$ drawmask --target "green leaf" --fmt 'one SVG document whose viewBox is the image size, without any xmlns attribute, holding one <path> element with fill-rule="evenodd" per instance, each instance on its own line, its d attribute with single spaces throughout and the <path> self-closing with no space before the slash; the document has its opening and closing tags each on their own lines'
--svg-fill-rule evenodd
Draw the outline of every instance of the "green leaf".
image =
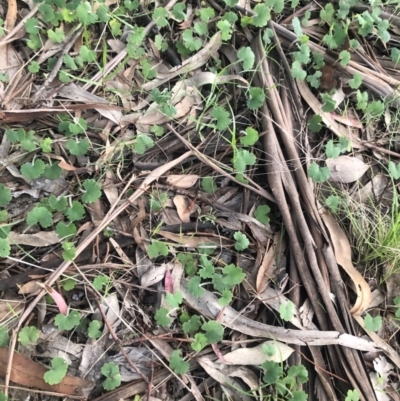
<svg viewBox="0 0 400 401">
<path fill-rule="evenodd" d="M 163 7 L 159 7 L 154 9 L 152 18 L 158 27 L 161 28 L 168 26 L 168 20 L 165 18 L 169 15 L 168 14 L 167 10 Z"/>
<path fill-rule="evenodd" d="M 65 39 L 65 35 L 63 30 L 59 28 L 56 28 L 54 32 L 52 29 L 51 29 L 47 31 L 48 37 L 52 42 L 57 43 L 61 43 Z"/>
<path fill-rule="evenodd" d="M 0 326 L 0 347 L 7 347 L 9 344 L 9 336 L 6 327 L 2 326 Z"/>
<path fill-rule="evenodd" d="M 228 290 L 224 290 L 222 293 L 222 294 L 221 298 L 218 299 L 218 303 L 222 306 L 226 306 L 230 304 L 232 302 L 233 296 L 232 292 Z"/>
<path fill-rule="evenodd" d="M 28 71 L 34 74 L 35 73 L 39 72 L 40 68 L 39 62 L 38 64 L 36 61 L 32 61 L 28 66 Z"/>
<path fill-rule="evenodd" d="M 204 177 L 201 182 L 201 186 L 202 188 L 206 193 L 213 194 L 217 189 L 216 185 L 215 185 L 213 177 Z"/>
<path fill-rule="evenodd" d="M 168 246 L 164 243 L 160 241 L 156 240 L 152 240 L 152 242 L 147 248 L 147 252 L 151 259 L 152 258 L 156 258 L 160 256 L 160 255 L 165 256 L 167 256 L 169 252 Z"/>
<path fill-rule="evenodd" d="M 44 171 L 44 176 L 50 180 L 55 180 L 60 176 L 62 172 L 62 168 L 57 165 L 61 162 L 55 162 L 50 166 L 46 166 L 45 170 Z"/>
<path fill-rule="evenodd" d="M 297 37 L 301 37 L 303 33 L 302 30 L 300 21 L 298 17 L 294 17 L 292 21 L 292 23 L 293 29 Z"/>
<path fill-rule="evenodd" d="M 181 305 L 183 300 L 183 296 L 181 292 L 179 291 L 178 291 L 174 293 L 167 292 L 166 295 L 165 299 L 168 304 L 169 304 L 171 308 L 176 309 Z"/>
<path fill-rule="evenodd" d="M 114 362 L 110 362 L 104 364 L 101 369 L 101 373 L 106 377 L 106 379 L 103 383 L 103 388 L 106 390 L 111 391 L 115 389 L 120 386 L 121 382 L 121 375 L 119 369 L 119 368 Z"/>
<path fill-rule="evenodd" d="M 351 59 L 350 51 L 349 53 L 347 50 L 344 50 L 340 52 L 339 55 L 340 64 L 343 66 L 347 66 L 349 63 Z"/>
<path fill-rule="evenodd" d="M 45 382 L 51 385 L 54 385 L 60 383 L 66 375 L 68 367 L 67 362 L 61 357 L 56 357 L 52 359 L 51 364 L 52 368 L 48 371 L 45 373 L 43 377 Z"/>
<path fill-rule="evenodd" d="M 154 145 L 154 141 L 150 137 L 145 134 L 138 134 L 136 138 L 136 140 L 134 144 L 134 152 L 140 155 L 144 154 L 146 150 L 152 148 Z"/>
<path fill-rule="evenodd" d="M 211 112 L 211 117 L 215 119 L 216 121 L 216 126 L 218 130 L 223 130 L 229 127 L 231 123 L 230 113 L 223 107 L 217 106 L 212 108 L 214 109 Z"/>
<path fill-rule="evenodd" d="M 26 163 L 21 166 L 21 172 L 23 176 L 29 179 L 36 179 L 38 178 L 44 173 L 46 165 L 45 164 L 42 160 L 38 159 L 37 159 L 32 163 Z"/>
<path fill-rule="evenodd" d="M 101 188 L 99 184 L 94 180 L 92 179 L 88 179 L 83 182 L 83 186 L 85 190 L 85 192 L 82 197 L 82 201 L 85 203 L 91 203 L 95 202 L 100 198 L 101 194 Z"/>
<path fill-rule="evenodd" d="M 58 314 L 56 316 L 54 322 L 57 327 L 61 330 L 71 330 L 75 327 L 79 325 L 81 318 L 79 312 L 74 310 L 75 311 L 71 311 L 68 315 Z"/>
<path fill-rule="evenodd" d="M 189 363 L 183 360 L 180 355 L 180 351 L 176 350 L 174 350 L 171 355 L 170 358 L 169 362 L 169 366 L 176 374 L 181 375 L 186 374 L 189 370 Z"/>
<path fill-rule="evenodd" d="M 67 276 L 67 278 L 62 281 L 62 286 L 65 291 L 70 291 L 74 289 L 77 283 L 77 282 L 73 277 Z"/>
<path fill-rule="evenodd" d="M 270 212 L 270 207 L 267 205 L 258 205 L 254 212 L 254 217 L 263 224 L 265 225 L 269 224 L 270 219 L 268 215 Z"/>
<path fill-rule="evenodd" d="M 186 6 L 185 5 L 184 3 L 177 3 L 173 6 L 172 10 L 172 14 L 177 19 L 175 20 L 182 21 L 186 19 L 186 15 L 184 11 Z"/>
<path fill-rule="evenodd" d="M 206 279 L 210 279 L 214 276 L 215 272 L 215 269 L 211 261 L 205 255 L 201 255 L 200 258 L 199 264 L 203 267 L 199 270 L 199 274 L 201 278 Z"/>
<path fill-rule="evenodd" d="M 101 337 L 102 334 L 100 330 L 103 324 L 101 321 L 97 320 L 94 320 L 90 322 L 88 329 L 88 337 L 92 339 L 96 339 Z"/>
<path fill-rule="evenodd" d="M 60 212 L 64 211 L 67 205 L 67 198 L 63 197 L 62 197 L 59 199 L 57 199 L 57 197 L 53 195 L 51 195 L 48 200 L 49 205 L 52 209 L 57 211 Z"/>
<path fill-rule="evenodd" d="M 310 60 L 310 49 L 308 45 L 309 44 L 303 44 L 299 47 L 299 51 L 293 53 L 293 55 L 296 61 L 297 61 L 301 64 L 307 64 Z"/>
<path fill-rule="evenodd" d="M 221 32 L 221 36 L 222 40 L 227 41 L 231 39 L 233 32 L 232 25 L 229 21 L 225 20 L 221 20 L 217 22 L 217 27 Z"/>
<path fill-rule="evenodd" d="M 150 210 L 153 212 L 157 212 L 162 210 L 165 206 L 168 200 L 168 194 L 164 192 L 160 193 L 156 192 L 158 191 L 153 191 L 153 192 L 150 196 Z"/>
<path fill-rule="evenodd" d="M 322 120 L 322 117 L 318 115 L 313 115 L 309 121 L 308 122 L 308 127 L 311 131 L 315 133 L 320 131 L 322 127 L 322 125 L 320 124 Z"/>
<path fill-rule="evenodd" d="M 10 254 L 11 248 L 7 239 L 0 238 L 0 257 L 5 258 L 9 256 Z"/>
<path fill-rule="evenodd" d="M 114 19 L 112 19 L 109 23 L 109 27 L 110 25 L 112 35 L 115 37 L 121 36 L 122 34 L 121 26 L 122 26 L 121 22 L 118 21 Z"/>
<path fill-rule="evenodd" d="M 158 125 L 154 125 L 150 128 L 150 132 L 154 133 L 157 137 L 162 137 L 164 134 L 164 128 Z"/>
<path fill-rule="evenodd" d="M 362 82 L 362 74 L 357 72 L 353 75 L 353 78 L 348 82 L 349 86 L 353 89 L 357 89 L 361 86 Z"/>
<path fill-rule="evenodd" d="M 256 158 L 254 154 L 244 149 L 239 149 L 237 152 L 236 157 L 237 158 L 233 160 L 233 165 L 237 172 L 240 173 L 244 173 L 246 169 L 246 166 L 250 165 L 251 166 L 255 164 L 256 162 Z"/>
<path fill-rule="evenodd" d="M 38 34 L 39 32 L 39 21 L 35 18 L 30 18 L 28 19 L 27 19 L 24 25 L 26 32 L 30 34 Z"/>
<path fill-rule="evenodd" d="M 107 287 L 108 286 L 110 282 L 110 278 L 104 275 L 100 275 L 96 277 L 95 278 L 93 281 L 93 287 L 98 291 L 102 291 L 103 289 L 103 287 Z"/>
<path fill-rule="evenodd" d="M 234 7 L 237 3 L 238 5 L 239 0 L 224 0 L 225 4 L 229 7 Z"/>
<path fill-rule="evenodd" d="M 262 88 L 255 87 L 251 87 L 248 92 L 247 95 L 247 105 L 250 110 L 254 110 L 260 108 L 263 104 L 265 100 L 265 96 L 264 92 Z"/>
<path fill-rule="evenodd" d="M 297 391 L 292 391 L 292 395 L 290 399 L 287 400 L 291 401 L 306 401 L 308 400 L 308 396 L 304 391 L 296 390 Z"/>
<path fill-rule="evenodd" d="M 399 163 L 396 165 L 393 161 L 389 161 L 388 167 L 389 173 L 392 178 L 396 180 L 400 178 L 400 163 Z"/>
<path fill-rule="evenodd" d="M 185 334 L 191 334 L 196 332 L 200 329 L 201 325 L 201 320 L 199 316 L 197 315 L 193 315 L 188 322 L 183 323 L 182 328 Z"/>
<path fill-rule="evenodd" d="M 199 50 L 202 46 L 202 41 L 198 38 L 194 38 L 193 35 L 193 31 L 189 29 L 187 29 L 183 31 L 182 36 L 183 42 L 186 48 L 191 51 L 195 51 Z"/>
<path fill-rule="evenodd" d="M 283 303 L 281 304 L 279 310 L 280 316 L 283 320 L 288 322 L 289 321 L 293 318 L 294 314 L 294 305 L 292 301 L 287 301 L 289 302 Z"/>
<path fill-rule="evenodd" d="M 170 325 L 172 321 L 168 316 L 169 312 L 168 309 L 164 308 L 160 308 L 155 314 L 154 318 L 158 325 L 165 327 L 169 326 Z"/>
<path fill-rule="evenodd" d="M 26 346 L 30 344 L 36 344 L 40 334 L 40 332 L 36 327 L 32 326 L 26 326 L 20 330 L 18 337 L 18 341 L 24 346 Z"/>
<path fill-rule="evenodd" d="M 87 122 L 82 118 L 80 118 L 75 122 L 68 123 L 68 130 L 70 134 L 75 135 L 83 133 L 87 130 Z"/>
<path fill-rule="evenodd" d="M 362 92 L 359 90 L 357 90 L 357 109 L 365 111 L 368 105 L 368 92 Z"/>
<path fill-rule="evenodd" d="M 270 344 L 266 344 L 264 343 L 262 347 L 263 351 L 268 357 L 272 357 L 277 354 L 277 349 L 275 345 Z"/>
<path fill-rule="evenodd" d="M 51 212 L 46 208 L 41 206 L 35 206 L 35 208 L 29 212 L 28 212 L 26 220 L 27 224 L 30 226 L 34 225 L 38 223 L 44 228 L 50 227 L 53 223 L 53 220 Z"/>
<path fill-rule="evenodd" d="M 168 45 L 163 39 L 162 35 L 159 34 L 155 36 L 155 40 L 154 43 L 158 50 L 162 52 L 166 51 L 168 47 Z M 155 127 L 163 128 L 158 126 L 153 126 L 151 129 L 151 133 L 152 131 L 153 133 L 152 128 Z M 155 134 L 158 136 L 162 136 L 163 133 L 160 135 Z"/>
<path fill-rule="evenodd" d="M 1 390 L 0 392 L 0 401 L 8 401 L 8 396 L 6 396 Z"/>
<path fill-rule="evenodd" d="M 71 206 L 64 212 L 65 216 L 69 219 L 70 222 L 78 221 L 82 219 L 85 214 L 85 210 L 82 204 L 78 201 L 73 201 Z"/>
<path fill-rule="evenodd" d="M 397 47 L 392 47 L 391 52 L 391 57 L 392 61 L 396 64 L 400 63 L 400 49 L 396 48 Z"/>
<path fill-rule="evenodd" d="M 56 226 L 56 232 L 60 239 L 66 239 L 75 235 L 77 231 L 77 230 L 76 226 L 72 223 L 69 223 L 68 225 L 62 222 L 59 222 Z"/>
<path fill-rule="evenodd" d="M 313 162 L 310 165 L 308 172 L 309 176 L 314 182 L 319 183 L 324 182 L 329 178 L 330 174 L 329 168 L 327 167 L 320 167 L 317 163 Z"/>
<path fill-rule="evenodd" d="M 364 319 L 364 328 L 369 331 L 377 331 L 381 328 L 382 324 L 382 317 L 380 316 L 373 317 L 369 314 L 367 313 Z"/>
<path fill-rule="evenodd" d="M 52 150 L 51 146 L 53 142 L 51 138 L 44 138 L 40 140 L 39 144 L 41 148 L 44 153 L 48 153 L 52 151 Z"/>
<path fill-rule="evenodd" d="M 5 210 L 1 210 L 0 213 L 0 222 L 4 222 L 8 220 L 9 217 L 7 211 Z"/>
<path fill-rule="evenodd" d="M 379 101 L 375 100 L 368 104 L 368 105 L 365 111 L 367 113 L 365 114 L 369 114 L 373 117 L 380 117 L 384 111 L 384 103 L 381 101 Z"/>
<path fill-rule="evenodd" d="M 308 75 L 306 79 L 310 84 L 312 87 L 316 89 L 320 87 L 320 79 L 322 75 L 322 72 L 317 70 L 312 75 Z"/>
<path fill-rule="evenodd" d="M 265 370 L 265 372 L 263 376 L 263 380 L 265 384 L 269 385 L 277 383 L 282 374 L 283 370 L 280 364 L 277 363 L 272 361 L 267 361 L 263 363 L 261 367 Z"/>
<path fill-rule="evenodd" d="M 82 156 L 86 154 L 90 146 L 90 142 L 86 138 L 81 141 L 77 141 L 77 140 L 70 138 L 72 139 L 68 139 L 66 146 L 66 147 L 72 155 L 78 156 Z"/>
<path fill-rule="evenodd" d="M 296 60 L 292 63 L 291 71 L 293 79 L 303 80 L 305 79 L 307 75 L 306 71 L 303 70 L 300 62 Z"/>
<path fill-rule="evenodd" d="M 284 8 L 284 0 L 266 0 L 266 2 L 267 6 L 272 7 L 275 13 L 279 13 L 278 14 L 282 12 Z"/>
<path fill-rule="evenodd" d="M 247 127 L 245 131 L 245 136 L 242 136 L 240 139 L 240 143 L 244 146 L 252 146 L 258 141 L 259 137 L 258 131 L 257 131 L 251 127 Z"/>
<path fill-rule="evenodd" d="M 303 384 L 307 382 L 308 380 L 308 372 L 306 368 L 302 365 L 293 365 L 288 369 L 287 374 L 288 377 L 297 378 L 298 382 Z"/>
<path fill-rule="evenodd" d="M 273 29 L 267 28 L 264 29 L 263 40 L 264 42 L 267 46 L 271 44 L 272 42 L 271 38 L 275 37 L 274 36 L 274 31 L 271 30 Z"/>
<path fill-rule="evenodd" d="M 237 53 L 237 56 L 240 61 L 242 61 L 243 69 L 246 71 L 251 69 L 254 65 L 255 60 L 255 56 L 253 52 L 250 47 L 241 47 Z"/>
<path fill-rule="evenodd" d="M 328 94 L 327 93 L 323 93 L 322 92 L 321 97 L 324 102 L 324 104 L 322 107 L 322 111 L 327 112 L 331 112 L 335 110 L 336 108 L 336 103 L 334 99 Z"/>
<path fill-rule="evenodd" d="M 65 261 L 72 261 L 75 259 L 76 253 L 76 249 L 73 243 L 68 242 L 64 242 L 62 245 L 62 247 L 64 251 L 62 252 L 62 256 Z"/>
<path fill-rule="evenodd" d="M 191 343 L 191 347 L 195 352 L 199 352 L 207 346 L 208 342 L 207 337 L 202 333 L 196 333 L 194 338 L 194 342 Z"/>
<path fill-rule="evenodd" d="M 42 16 L 44 22 L 50 22 L 55 18 L 55 14 L 53 9 L 50 5 L 43 3 L 41 4 L 40 4 L 38 8 Z"/>
<path fill-rule="evenodd" d="M 0 206 L 5 207 L 3 206 L 7 206 L 10 202 L 12 198 L 11 190 L 4 185 L 5 184 L 0 184 Z"/>
<path fill-rule="evenodd" d="M 339 196 L 335 195 L 330 195 L 325 201 L 326 206 L 328 206 L 332 213 L 337 213 L 339 206 L 341 202 L 341 198 Z"/>
<path fill-rule="evenodd" d="M 353 389 L 355 390 L 348 390 L 347 395 L 345 399 L 345 401 L 359 401 L 360 399 L 360 395 L 358 391 L 359 390 Z"/>
<path fill-rule="evenodd" d="M 200 18 L 203 22 L 208 23 L 210 19 L 214 18 L 215 16 L 215 12 L 213 8 L 209 7 L 201 7 L 200 9 L 196 11 L 200 16 Z"/>
<path fill-rule="evenodd" d="M 333 22 L 333 18 L 335 11 L 335 10 L 332 4 L 330 3 L 329 3 L 325 5 L 325 8 L 320 11 L 320 16 L 321 20 L 325 22 L 331 23 Z"/>
<path fill-rule="evenodd" d="M 255 26 L 260 28 L 266 26 L 271 17 L 270 13 L 270 9 L 264 4 L 257 4 L 254 8 L 254 10 L 253 10 L 256 15 L 252 17 L 252 24 Z"/>
<path fill-rule="evenodd" d="M 235 233 L 233 236 L 236 241 L 234 246 L 236 250 L 241 251 L 242 251 L 248 248 L 250 242 L 249 241 L 246 236 L 246 235 L 241 232 L 235 232 Z"/>
<path fill-rule="evenodd" d="M 222 341 L 224 332 L 224 328 L 219 322 L 210 320 L 202 325 L 202 329 L 205 333 L 205 335 L 209 344 L 217 343 L 218 342 Z"/>
<path fill-rule="evenodd" d="M 192 295 L 196 297 L 200 297 L 204 295 L 205 291 L 200 285 L 201 281 L 200 277 L 196 276 L 195 276 L 191 278 L 188 283 L 188 292 Z"/>
<path fill-rule="evenodd" d="M 98 17 L 96 14 L 92 12 L 92 8 L 89 2 L 85 1 L 80 3 L 76 9 L 76 15 L 77 17 L 79 22 L 86 26 L 92 24 L 93 24 L 97 21 Z"/>
<path fill-rule="evenodd" d="M 325 152 L 327 157 L 330 158 L 336 158 L 340 156 L 341 150 L 340 146 L 335 145 L 333 140 L 329 140 L 325 147 Z"/>
<path fill-rule="evenodd" d="M 71 81 L 71 77 L 69 75 L 65 70 L 61 70 L 58 77 L 59 77 L 59 80 L 63 83 L 69 83 Z"/>
<path fill-rule="evenodd" d="M 236 285 L 240 284 L 246 276 L 242 269 L 238 267 L 233 264 L 229 264 L 222 269 L 223 277 L 223 283 L 226 287 L 231 288 Z"/>
<path fill-rule="evenodd" d="M 89 49 L 86 45 L 82 45 L 79 51 L 79 54 L 83 61 L 86 62 L 92 62 L 96 60 L 96 56 L 97 56 L 96 52 Z"/>
<path fill-rule="evenodd" d="M 192 276 L 196 273 L 197 269 L 197 260 L 192 253 L 186 253 L 188 254 L 181 253 L 177 253 L 177 258 L 179 261 L 184 267 L 185 271 L 188 276 Z"/>
</svg>

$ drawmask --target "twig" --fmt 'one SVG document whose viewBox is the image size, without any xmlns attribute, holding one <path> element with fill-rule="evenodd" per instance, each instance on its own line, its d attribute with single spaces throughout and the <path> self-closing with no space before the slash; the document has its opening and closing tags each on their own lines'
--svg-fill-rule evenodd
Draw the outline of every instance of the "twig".
<svg viewBox="0 0 400 401">
<path fill-rule="evenodd" d="M 78 38 L 81 34 L 83 29 L 82 27 L 72 35 L 70 39 L 65 45 L 54 67 L 39 90 L 36 92 L 32 98 L 33 102 L 37 101 L 42 95 L 44 91 L 48 88 L 53 81 L 57 75 L 62 65 L 63 61 L 63 56 L 67 54 Z"/>
<path fill-rule="evenodd" d="M 243 183 L 239 181 L 217 165 L 213 162 L 206 156 L 197 149 L 184 138 L 176 132 L 176 131 L 170 124 L 166 124 L 169 130 L 171 130 L 188 148 L 192 150 L 195 155 L 202 161 L 212 168 L 220 174 L 230 179 L 236 183 L 242 186 L 271 201 L 275 203 L 275 199 L 274 196 L 249 179 L 249 182 L 253 184 L 255 187 Z"/>
<path fill-rule="evenodd" d="M 101 314 L 105 324 L 110 334 L 118 346 L 121 353 L 125 358 L 130 366 L 135 370 L 146 383 L 150 384 L 149 380 L 146 376 L 142 374 L 126 353 L 120 341 L 112 327 L 109 322 L 103 310 L 102 309 L 100 302 L 99 302 L 97 294 L 89 289 L 90 293 L 91 292 L 95 299 L 95 301 Z"/>
</svg>

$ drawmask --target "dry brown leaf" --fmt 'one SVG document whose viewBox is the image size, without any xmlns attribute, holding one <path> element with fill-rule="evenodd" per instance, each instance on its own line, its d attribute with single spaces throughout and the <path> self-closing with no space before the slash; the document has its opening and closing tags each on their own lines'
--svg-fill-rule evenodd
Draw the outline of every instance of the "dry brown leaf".
<svg viewBox="0 0 400 401">
<path fill-rule="evenodd" d="M 10 380 L 15 383 L 24 386 L 64 394 L 77 396 L 80 395 L 86 399 L 94 385 L 94 383 L 82 378 L 71 376 L 65 376 L 61 383 L 56 385 L 51 386 L 44 381 L 43 376 L 48 370 L 42 365 L 33 361 L 18 353 L 14 353 L 11 371 Z M 0 376 L 5 377 L 8 364 L 8 355 L 9 349 L 5 347 L 0 349 Z"/>
<path fill-rule="evenodd" d="M 206 237 L 201 237 L 187 236 L 173 233 L 162 230 L 159 230 L 158 234 L 168 239 L 178 243 L 184 247 L 198 247 L 199 245 L 203 245 L 208 243 L 212 243 L 218 246 L 227 246 L 232 244 L 233 242 L 230 240 L 220 237 L 215 238 L 210 236 Z"/>
<path fill-rule="evenodd" d="M 199 176 L 197 175 L 169 175 L 166 180 L 167 183 L 175 187 L 180 188 L 186 189 L 191 188 L 195 185 L 199 178 Z"/>
<path fill-rule="evenodd" d="M 187 199 L 184 195 L 177 195 L 173 198 L 173 202 L 177 210 L 178 215 L 180 219 L 183 223 L 189 223 L 191 214 L 195 212 L 196 210 L 196 204 L 194 203 L 190 205 Z"/>
<path fill-rule="evenodd" d="M 320 207 L 322 219 L 330 235 L 337 263 L 344 269 L 353 282 L 356 290 L 357 299 L 353 307 L 350 311 L 354 316 L 359 316 L 367 309 L 371 302 L 371 291 L 367 283 L 361 274 L 354 267 L 352 263 L 351 246 L 344 232 L 340 227 L 334 217 Z"/>
<path fill-rule="evenodd" d="M 25 294 L 23 295 L 31 294 L 36 295 L 43 287 L 43 285 L 41 285 L 36 281 L 32 280 L 21 286 L 20 287 L 18 293 L 19 294 Z"/>
<path fill-rule="evenodd" d="M 294 352 L 294 349 L 283 343 L 276 341 L 270 340 L 251 348 L 240 348 L 228 353 L 224 355 L 224 362 L 235 365 L 252 365 L 259 366 L 267 361 L 271 361 L 275 362 L 280 363 L 288 359 L 290 355 Z M 264 350 L 264 346 L 271 346 L 275 348 L 275 353 L 273 356 L 269 356 Z"/>
<path fill-rule="evenodd" d="M 330 179 L 336 182 L 346 183 L 350 183 L 356 181 L 362 177 L 364 173 L 368 170 L 369 166 L 365 163 L 357 158 L 349 156 L 340 156 L 334 159 L 329 158 L 326 160 L 326 164 L 329 169 L 330 173 Z"/>
<path fill-rule="evenodd" d="M 41 231 L 34 234 L 20 234 L 13 231 L 9 233 L 8 238 L 11 245 L 14 244 L 25 245 L 39 247 L 43 247 L 59 243 L 60 242 L 60 238 L 55 231 L 51 231 L 45 232 Z"/>
</svg>

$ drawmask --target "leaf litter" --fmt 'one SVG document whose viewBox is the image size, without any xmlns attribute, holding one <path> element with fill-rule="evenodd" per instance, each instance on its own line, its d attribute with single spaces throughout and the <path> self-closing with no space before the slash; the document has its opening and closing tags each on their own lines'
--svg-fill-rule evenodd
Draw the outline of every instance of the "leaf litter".
<svg viewBox="0 0 400 401">
<path fill-rule="evenodd" d="M 1 131 L 0 234 L 1 280 L 0 353 L 5 396 L 17 400 L 21 391 L 39 393 L 42 400 L 57 396 L 92 400 L 137 399 L 279 399 L 339 399 L 386 400 L 398 389 L 393 366 L 400 367 L 396 319 L 400 318 L 398 291 L 398 193 L 398 84 L 397 21 L 392 7 L 358 1 L 321 4 L 318 9 L 310 2 L 277 0 L 251 4 L 229 0 L 198 5 L 179 2 L 141 4 L 136 1 L 22 3 L 9 0 L 0 24 L 0 111 Z M 380 303 L 371 303 L 374 294 L 379 294 Z"/>
</svg>

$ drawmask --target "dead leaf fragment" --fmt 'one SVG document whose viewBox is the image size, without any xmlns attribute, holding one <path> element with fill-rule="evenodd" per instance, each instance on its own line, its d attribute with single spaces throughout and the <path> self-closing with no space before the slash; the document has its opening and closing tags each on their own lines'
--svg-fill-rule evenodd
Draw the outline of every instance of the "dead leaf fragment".
<svg viewBox="0 0 400 401">
<path fill-rule="evenodd" d="M 231 364 L 236 365 L 254 365 L 259 366 L 267 361 L 271 361 L 275 362 L 280 363 L 286 360 L 294 351 L 292 348 L 285 344 L 280 342 L 271 340 L 272 341 L 267 341 L 255 347 L 249 348 L 240 348 L 233 351 L 225 355 L 224 356 L 224 361 Z M 267 346 L 274 347 L 275 352 L 271 357 L 263 350 Z"/>
<path fill-rule="evenodd" d="M 173 198 L 173 202 L 176 207 L 178 215 L 180 219 L 183 223 L 189 223 L 191 214 L 195 212 L 197 208 L 195 203 L 190 204 L 185 196 L 181 195 L 177 195 Z"/>
<path fill-rule="evenodd" d="M 42 231 L 34 234 L 21 234 L 14 232 L 10 232 L 8 236 L 9 241 L 11 245 L 15 244 L 32 246 L 37 247 L 43 247 L 59 243 L 60 242 L 60 238 L 55 231 L 50 231 L 46 232 Z"/>
<path fill-rule="evenodd" d="M 191 188 L 195 185 L 199 178 L 199 176 L 197 175 L 171 175 L 167 177 L 166 182 L 174 187 L 186 189 Z"/>
<path fill-rule="evenodd" d="M 330 179 L 336 182 L 346 183 L 350 183 L 356 181 L 362 177 L 364 173 L 368 170 L 369 166 L 365 163 L 357 158 L 348 156 L 341 156 L 334 159 L 329 158 L 325 161 L 330 171 Z"/>
</svg>

